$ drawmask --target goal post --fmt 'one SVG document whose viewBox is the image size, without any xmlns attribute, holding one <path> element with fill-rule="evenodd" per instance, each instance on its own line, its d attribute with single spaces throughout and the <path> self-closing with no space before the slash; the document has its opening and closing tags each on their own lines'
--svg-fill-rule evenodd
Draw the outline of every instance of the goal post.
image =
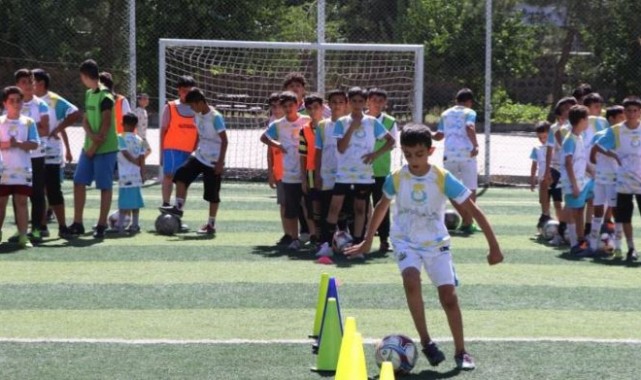
<svg viewBox="0 0 641 380">
<path fill-rule="evenodd" d="M 167 101 L 177 98 L 176 82 L 181 75 L 193 75 L 199 88 L 203 89 L 208 99 L 224 116 L 228 132 L 229 142 L 226 163 L 230 175 L 245 179 L 263 177 L 267 165 L 265 147 L 260 143 L 259 138 L 269 119 L 267 99 L 271 93 L 281 91 L 284 77 L 291 72 L 301 72 L 307 80 L 306 93 L 312 93 L 319 89 L 327 91 L 336 88 L 346 90 L 350 87 L 381 88 L 388 92 L 388 112 L 397 118 L 400 124 L 410 121 L 421 122 L 423 118 L 423 90 L 424 48 L 420 45 L 308 43 L 205 40 L 159 39 L 159 115 Z"/>
</svg>

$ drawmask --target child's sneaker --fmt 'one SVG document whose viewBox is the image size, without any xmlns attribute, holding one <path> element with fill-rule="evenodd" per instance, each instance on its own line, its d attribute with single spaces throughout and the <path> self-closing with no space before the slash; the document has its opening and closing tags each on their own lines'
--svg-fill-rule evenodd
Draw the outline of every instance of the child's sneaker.
<svg viewBox="0 0 641 380">
<path fill-rule="evenodd" d="M 40 230 L 40 234 L 42 238 L 46 238 L 50 237 L 50 232 L 47 226 L 43 226 Z"/>
<path fill-rule="evenodd" d="M 582 257 L 590 255 L 592 252 L 587 242 L 588 241 L 581 241 L 574 246 L 570 248 L 570 253 L 578 257 Z"/>
<path fill-rule="evenodd" d="M 299 236 L 300 243 L 303 245 L 310 241 L 311 235 L 308 233 L 301 233 Z"/>
<path fill-rule="evenodd" d="M 139 225 L 129 225 L 125 230 L 128 234 L 133 235 L 140 233 L 141 229 Z"/>
<path fill-rule="evenodd" d="M 58 236 L 63 239 L 69 240 L 74 238 L 74 234 L 72 234 L 68 227 L 64 226 L 60 227 L 59 228 Z"/>
<path fill-rule="evenodd" d="M 475 369 L 475 363 L 473 357 L 466 352 L 464 351 L 454 356 L 457 368 L 460 370 L 471 370 Z"/>
<path fill-rule="evenodd" d="M 9 237 L 8 242 L 13 243 L 18 243 L 19 241 L 20 235 L 18 231 L 16 231 L 13 235 Z"/>
<path fill-rule="evenodd" d="M 84 235 L 85 233 L 85 229 L 83 224 L 74 222 L 68 228 L 69 233 L 73 235 Z"/>
<path fill-rule="evenodd" d="M 33 244 L 32 244 L 27 235 L 19 235 L 18 242 L 19 246 L 22 248 L 33 248 Z"/>
<path fill-rule="evenodd" d="M 202 235 L 213 236 L 216 232 L 215 228 L 208 223 L 204 225 L 196 232 L 198 235 Z"/>
<path fill-rule="evenodd" d="M 287 248 L 292 251 L 296 251 L 300 250 L 301 246 L 301 243 L 299 239 L 293 239 Z"/>
<path fill-rule="evenodd" d="M 96 238 L 101 239 L 105 237 L 108 226 L 101 225 L 97 225 L 95 230 L 93 234 L 93 237 Z"/>
<path fill-rule="evenodd" d="M 390 245 L 388 241 L 381 241 L 379 247 L 379 253 L 385 253 L 389 251 L 390 251 Z"/>
<path fill-rule="evenodd" d="M 321 245 L 319 250 L 316 252 L 315 256 L 318 257 L 332 257 L 334 253 L 332 248 L 331 248 L 327 242 L 326 242 Z"/>
<path fill-rule="evenodd" d="M 434 341 L 427 343 L 429 344 L 422 349 L 423 353 L 426 357 L 431 366 L 437 366 L 445 360 L 445 356 L 443 352 L 439 348 Z"/>
<path fill-rule="evenodd" d="M 626 257 L 626 261 L 629 262 L 637 261 L 638 259 L 638 255 L 635 249 L 634 248 L 630 248 L 627 253 Z"/>
<path fill-rule="evenodd" d="M 183 211 L 179 209 L 175 206 L 161 206 L 160 208 L 159 206 L 159 211 L 164 214 L 171 214 L 182 218 L 183 214 Z"/>
<path fill-rule="evenodd" d="M 621 260 L 623 258 L 623 254 L 621 249 L 619 248 L 615 249 L 614 248 L 613 255 L 613 259 Z"/>
<path fill-rule="evenodd" d="M 549 215 L 541 214 L 536 226 L 537 228 L 537 230 L 541 230 L 545 225 L 547 222 L 551 220 L 551 218 Z"/>
<path fill-rule="evenodd" d="M 279 246 L 288 246 L 292 241 L 291 237 L 287 234 L 284 234 L 281 238 L 276 244 Z"/>
<path fill-rule="evenodd" d="M 33 229 L 28 235 L 29 238 L 34 242 L 40 242 L 44 239 L 42 239 L 41 231 L 38 229 Z"/>
</svg>

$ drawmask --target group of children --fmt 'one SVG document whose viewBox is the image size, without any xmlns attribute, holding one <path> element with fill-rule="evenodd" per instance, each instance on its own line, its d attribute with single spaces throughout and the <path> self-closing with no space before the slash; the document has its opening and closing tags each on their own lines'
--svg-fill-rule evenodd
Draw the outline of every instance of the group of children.
<svg viewBox="0 0 641 380">
<path fill-rule="evenodd" d="M 536 127 L 537 136 L 541 144 L 532 150 L 531 184 L 532 190 L 538 185 L 542 213 L 536 226 L 540 231 L 551 218 L 551 199 L 559 223 L 558 232 L 550 242 L 553 246 L 570 243 L 572 255 L 583 256 L 610 253 L 600 251 L 601 233 L 614 233 L 614 248 L 611 253 L 614 258 L 623 258 L 622 241 L 624 236 L 627 243 L 626 261 L 634 261 L 638 258 L 633 239 L 631 220 L 633 207 L 632 200 L 634 194 L 638 204 L 641 199 L 641 100 L 634 96 L 627 97 L 622 104 L 607 108 L 603 117 L 603 98 L 584 85 L 577 88 L 572 97 L 567 97 L 558 101 L 555 108 L 556 122 L 551 125 L 545 122 L 539 123 Z"/>
</svg>

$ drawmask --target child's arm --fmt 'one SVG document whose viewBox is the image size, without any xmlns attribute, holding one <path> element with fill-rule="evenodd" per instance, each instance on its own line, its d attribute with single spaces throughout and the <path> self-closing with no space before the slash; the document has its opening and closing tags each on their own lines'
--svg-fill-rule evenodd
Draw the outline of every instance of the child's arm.
<svg viewBox="0 0 641 380">
<path fill-rule="evenodd" d="M 271 147 L 273 147 L 280 150 L 282 153 L 286 154 L 287 150 L 284 148 L 280 142 L 273 139 L 268 136 L 267 132 L 260 136 L 260 141 L 265 144 Z"/>
<path fill-rule="evenodd" d="M 145 169 L 145 157 L 144 153 L 138 158 L 139 160 L 140 172 L 142 181 L 144 184 L 146 176 Z"/>
<path fill-rule="evenodd" d="M 268 147 L 267 150 L 268 173 L 268 182 L 269 186 L 273 189 L 276 188 L 276 182 L 273 168 L 274 164 L 274 160 L 272 151 L 270 147 Z"/>
<path fill-rule="evenodd" d="M 384 195 L 376 205 L 373 212 L 372 219 L 368 226 L 364 239 L 360 244 L 352 246 L 344 250 L 344 254 L 347 256 L 362 254 L 366 254 L 370 252 L 371 247 L 375 234 L 384 218 L 387 211 L 392 201 Z"/>
<path fill-rule="evenodd" d="M 598 152 L 598 145 L 594 144 L 596 145 L 593 145 L 590 151 L 589 160 L 590 163 L 595 164 L 596 164 L 596 156 Z"/>
<path fill-rule="evenodd" d="M 125 150 L 122 150 L 120 151 L 127 160 L 137 166 L 140 166 L 141 164 L 139 157 L 134 157 L 129 151 Z"/>
<path fill-rule="evenodd" d="M 228 139 L 225 129 L 219 133 L 221 140 L 221 145 L 218 159 L 215 166 L 214 170 L 217 175 L 221 175 L 223 173 L 226 155 L 228 144 Z"/>
<path fill-rule="evenodd" d="M 314 184 L 318 190 L 322 190 L 323 187 L 322 182 L 321 170 L 322 168 L 322 149 L 317 148 L 315 154 L 315 173 Z"/>
<path fill-rule="evenodd" d="M 537 183 L 536 172 L 537 174 L 537 166 L 538 166 L 536 161 L 532 161 L 531 169 L 530 178 L 531 191 L 534 191 L 534 189 Z"/>
<path fill-rule="evenodd" d="M 573 168 L 573 156 L 568 154 L 565 158 L 565 162 L 564 162 L 566 170 L 567 175 L 572 187 L 572 193 L 574 197 L 578 197 L 581 189 L 578 188 L 578 186 Z"/>
<path fill-rule="evenodd" d="M 351 140 L 351 137 L 354 132 L 360 125 L 360 120 L 356 121 L 357 120 L 353 120 L 350 126 L 344 134 L 343 137 L 337 139 L 337 149 L 339 153 L 343 154 L 347 149 Z"/>
<path fill-rule="evenodd" d="M 383 137 L 387 142 L 376 151 L 362 156 L 363 162 L 367 164 L 372 164 L 375 159 L 386 152 L 392 150 L 395 144 L 395 139 L 388 133 Z"/>
<path fill-rule="evenodd" d="M 478 155 L 478 143 L 476 134 L 475 125 L 473 124 L 467 124 L 466 127 L 466 134 L 473 146 L 473 148 L 471 152 L 470 153 L 470 157 L 474 157 Z"/>
<path fill-rule="evenodd" d="M 621 166 L 621 162 L 619 157 L 618 156 L 615 152 L 611 150 L 607 150 L 603 149 L 600 145 L 596 144 L 593 148 L 596 148 L 596 151 L 599 153 L 604 154 L 604 155 L 615 159 L 619 165 L 620 166 Z"/>
<path fill-rule="evenodd" d="M 485 215 L 469 197 L 462 203 L 458 205 L 463 209 L 471 213 L 474 219 L 477 223 L 484 234 L 489 246 L 489 252 L 487 256 L 488 263 L 491 265 L 497 264 L 503 261 L 503 256 L 498 242 L 490 224 Z"/>
<path fill-rule="evenodd" d="M 66 132 L 67 131 L 61 130 L 60 135 L 62 138 L 65 149 L 65 159 L 68 163 L 72 162 L 73 158 L 73 156 L 69 142 L 68 136 Z"/>
</svg>

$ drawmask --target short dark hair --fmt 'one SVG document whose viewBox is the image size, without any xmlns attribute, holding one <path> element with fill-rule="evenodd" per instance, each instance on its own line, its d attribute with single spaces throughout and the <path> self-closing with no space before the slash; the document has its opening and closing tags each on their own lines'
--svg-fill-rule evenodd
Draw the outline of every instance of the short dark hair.
<svg viewBox="0 0 641 380">
<path fill-rule="evenodd" d="M 581 83 L 573 90 L 572 95 L 575 99 L 582 99 L 587 95 L 593 92 L 592 86 L 590 84 L 586 83 Z"/>
<path fill-rule="evenodd" d="M 346 92 L 340 89 L 334 89 L 327 92 L 326 93 L 326 98 L 328 102 L 330 101 L 333 96 L 340 96 L 347 100 L 347 97 Z"/>
<path fill-rule="evenodd" d="M 374 96 L 379 96 L 385 98 L 383 99 L 387 99 L 388 95 L 386 90 L 379 88 L 373 88 L 368 91 L 368 99 Z"/>
<path fill-rule="evenodd" d="M 608 121 L 612 118 L 617 116 L 623 113 L 624 111 L 624 107 L 620 105 L 616 105 L 614 106 L 608 107 L 606 110 L 605 116 Z"/>
<path fill-rule="evenodd" d="M 267 100 L 269 105 L 270 105 L 275 102 L 280 102 L 279 98 L 280 94 L 279 92 L 274 92 L 270 94 Z"/>
<path fill-rule="evenodd" d="M 303 74 L 299 72 L 290 72 L 285 78 L 283 82 L 283 89 L 285 89 L 292 83 L 296 82 L 300 84 L 304 87 L 306 87 L 306 80 Z"/>
<path fill-rule="evenodd" d="M 99 73 L 99 81 L 108 89 L 113 92 L 114 86 L 113 78 L 111 73 L 104 71 Z"/>
<path fill-rule="evenodd" d="M 17 83 L 21 78 L 33 78 L 33 74 L 32 73 L 29 69 L 25 68 L 21 68 L 14 73 L 15 82 Z"/>
<path fill-rule="evenodd" d="M 314 103 L 319 103 L 322 107 L 323 103 L 323 99 L 321 95 L 317 93 L 313 93 L 304 97 L 304 103 L 305 107 L 309 107 L 310 106 Z"/>
<path fill-rule="evenodd" d="M 201 101 L 206 103 L 207 101 L 205 96 L 202 90 L 196 87 L 193 87 L 187 94 L 185 97 L 185 103 L 196 103 L 201 102 Z"/>
<path fill-rule="evenodd" d="M 641 107 L 641 100 L 639 97 L 635 96 L 629 96 L 625 98 L 622 103 L 623 107 L 626 108 L 629 106 L 634 106 Z"/>
<path fill-rule="evenodd" d="M 289 101 L 296 103 L 298 102 L 298 99 L 295 93 L 291 91 L 284 91 L 279 94 L 279 102 L 281 105 Z"/>
<path fill-rule="evenodd" d="M 149 95 L 146 93 L 141 93 L 137 94 L 137 99 L 139 100 L 143 98 L 149 98 Z"/>
<path fill-rule="evenodd" d="M 593 104 L 601 104 L 604 102 L 603 99 L 600 94 L 595 92 L 592 92 L 588 94 L 583 98 L 583 105 L 584 105 L 588 107 L 592 105 Z"/>
<path fill-rule="evenodd" d="M 129 112 L 123 116 L 123 121 L 122 119 L 123 125 L 131 126 L 135 126 L 134 127 L 138 124 L 138 118 L 135 113 Z"/>
<path fill-rule="evenodd" d="M 474 100 L 474 96 L 472 90 L 468 88 L 463 88 L 458 91 L 455 98 L 457 103 L 463 103 L 468 101 L 472 101 Z"/>
<path fill-rule="evenodd" d="M 535 131 L 537 134 L 542 133 L 548 133 L 551 126 L 551 124 L 547 121 L 540 121 L 542 122 L 538 122 L 535 126 Z"/>
<path fill-rule="evenodd" d="M 560 115 L 561 106 L 562 107 L 568 104 L 573 105 L 577 105 L 578 103 L 576 98 L 572 97 L 564 97 L 557 102 L 555 106 L 555 113 L 557 116 Z"/>
<path fill-rule="evenodd" d="M 360 87 L 351 87 L 347 93 L 347 94 L 348 101 L 357 96 L 360 96 L 367 100 L 367 92 L 363 89 Z"/>
<path fill-rule="evenodd" d="M 573 126 L 577 125 L 579 121 L 583 119 L 587 119 L 589 115 L 589 111 L 588 111 L 587 107 L 586 107 L 582 105 L 574 105 L 569 109 L 568 119 L 571 125 Z"/>
<path fill-rule="evenodd" d="M 25 98 L 22 91 L 19 87 L 15 86 L 8 86 L 3 89 L 2 98 L 2 103 L 6 102 L 10 95 L 15 94 L 19 94 L 21 99 Z"/>
<path fill-rule="evenodd" d="M 79 68 L 80 73 L 83 74 L 88 77 L 95 80 L 99 79 L 99 69 L 97 64 L 95 60 L 91 59 L 88 59 L 83 62 L 82 63 Z"/>
<path fill-rule="evenodd" d="M 188 75 L 179 76 L 176 87 L 178 88 L 189 87 L 194 87 L 196 86 L 196 82 L 193 77 Z"/>
<path fill-rule="evenodd" d="M 402 129 L 400 136 L 400 142 L 401 146 L 407 146 L 411 147 L 419 145 L 422 145 L 429 149 L 432 147 L 432 135 L 430 129 L 426 125 L 417 123 L 407 123 Z"/>
<path fill-rule="evenodd" d="M 45 89 L 49 89 L 51 79 L 49 74 L 43 69 L 39 68 L 37 68 L 31 71 L 34 77 L 35 81 L 42 82 L 40 81 L 44 82 Z"/>
</svg>

